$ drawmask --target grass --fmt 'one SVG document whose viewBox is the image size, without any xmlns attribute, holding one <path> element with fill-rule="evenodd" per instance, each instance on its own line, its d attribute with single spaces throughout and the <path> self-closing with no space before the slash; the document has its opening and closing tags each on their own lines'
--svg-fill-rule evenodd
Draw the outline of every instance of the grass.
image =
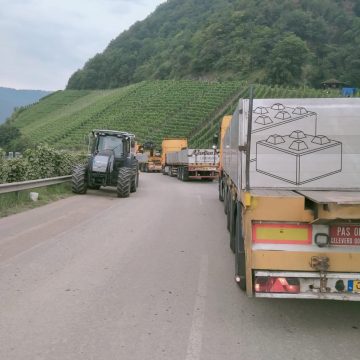
<svg viewBox="0 0 360 360">
<path fill-rule="evenodd" d="M 61 184 L 55 185 L 22 191 L 3 194 L 0 194 L 0 218 L 4 217 L 24 211 L 30 209 L 42 206 L 49 203 L 68 197 L 72 195 L 70 183 L 65 183 Z M 38 201 L 32 201 L 30 198 L 30 192 L 36 192 L 39 194 Z"/>
</svg>

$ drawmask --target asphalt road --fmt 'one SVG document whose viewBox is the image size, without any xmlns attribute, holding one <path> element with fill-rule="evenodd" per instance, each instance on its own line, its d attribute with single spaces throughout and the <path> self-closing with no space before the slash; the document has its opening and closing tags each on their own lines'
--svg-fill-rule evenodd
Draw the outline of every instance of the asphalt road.
<svg viewBox="0 0 360 360">
<path fill-rule="evenodd" d="M 222 205 L 217 199 L 217 183 L 185 183 L 157 174 L 141 174 L 139 191 L 127 199 L 118 199 L 112 190 L 89 191 L 86 196 L 76 196 L 20 214 L 0 219 L 0 360 L 68 360 L 133 360 L 229 360 L 360 359 L 359 341 L 360 335 L 360 304 L 346 302 L 248 299 L 233 281 L 233 256 L 228 246 L 228 237 Z"/>
</svg>

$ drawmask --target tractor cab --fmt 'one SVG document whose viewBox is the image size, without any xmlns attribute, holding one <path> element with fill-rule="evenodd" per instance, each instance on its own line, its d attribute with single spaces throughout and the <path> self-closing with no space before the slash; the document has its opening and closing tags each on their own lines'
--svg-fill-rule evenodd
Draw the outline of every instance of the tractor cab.
<svg viewBox="0 0 360 360">
<path fill-rule="evenodd" d="M 127 158 L 132 151 L 131 150 L 135 145 L 135 135 L 125 132 L 116 131 L 110 130 L 93 130 L 90 135 L 91 154 L 95 155 L 100 154 L 108 155 L 111 154 L 117 159 L 122 158 Z"/>
</svg>

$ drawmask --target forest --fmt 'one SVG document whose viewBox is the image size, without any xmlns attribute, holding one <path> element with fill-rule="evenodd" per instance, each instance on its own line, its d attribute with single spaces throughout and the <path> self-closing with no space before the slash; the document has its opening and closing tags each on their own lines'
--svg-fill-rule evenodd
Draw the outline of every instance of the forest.
<svg viewBox="0 0 360 360">
<path fill-rule="evenodd" d="M 164 79 L 187 79 L 213 81 L 244 81 L 261 83 L 271 85 L 320 87 L 322 82 L 329 79 L 336 79 L 350 86 L 360 86 L 360 0 L 168 0 L 143 21 L 135 23 L 131 28 L 112 40 L 103 53 L 96 55 L 70 77 L 67 89 L 110 89 L 145 80 Z"/>
</svg>

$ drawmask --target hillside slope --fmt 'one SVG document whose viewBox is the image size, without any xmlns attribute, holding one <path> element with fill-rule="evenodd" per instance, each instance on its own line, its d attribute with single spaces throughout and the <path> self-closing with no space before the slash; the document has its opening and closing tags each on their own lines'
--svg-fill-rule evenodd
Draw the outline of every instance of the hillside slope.
<svg viewBox="0 0 360 360">
<path fill-rule="evenodd" d="M 236 99 L 244 89 L 241 83 L 237 82 L 216 83 L 189 81 L 153 81 L 139 83 L 122 88 L 111 90 L 96 91 L 72 90 L 60 91 L 46 98 L 25 111 L 21 112 L 10 122 L 20 129 L 22 134 L 29 138 L 34 143 L 46 142 L 56 147 L 77 149 L 84 146 L 84 138 L 93 128 L 103 128 L 127 131 L 135 133 L 139 142 L 152 140 L 159 146 L 164 137 L 190 137 L 193 130 L 206 120 L 212 118 L 221 107 L 230 99 Z"/>
<path fill-rule="evenodd" d="M 23 111 L 16 113 L 10 123 L 19 128 L 23 134 L 35 144 L 44 143 L 60 148 L 75 149 L 86 149 L 85 143 L 86 135 L 94 128 L 104 128 L 134 132 L 139 142 L 151 140 L 159 146 L 164 138 L 188 137 L 191 146 L 211 146 L 212 137 L 218 131 L 219 121 L 222 115 L 232 113 L 239 98 L 248 96 L 249 86 L 240 82 L 203 82 L 186 80 L 178 81 L 168 80 L 164 81 L 148 81 L 113 90 L 69 90 L 56 92 Z M 262 98 L 338 96 L 338 92 L 331 93 L 303 88 L 294 90 L 280 87 L 271 87 L 264 85 L 256 85 L 255 90 L 255 97 Z"/>
<path fill-rule="evenodd" d="M 51 93 L 47 91 L 35 90 L 16 90 L 16 89 L 0 87 L 0 124 L 4 122 L 12 113 L 14 110 L 14 108 L 28 105 L 38 101 L 41 98 Z"/>
<path fill-rule="evenodd" d="M 169 0 L 143 21 L 137 23 L 110 43 L 103 53 L 96 55 L 86 63 L 83 69 L 74 73 L 68 83 L 68 89 L 100 89 L 113 88 L 140 81 L 152 79 L 239 79 L 271 84 L 320 86 L 321 81 L 333 78 L 348 82 L 354 86 L 360 86 L 360 0 Z"/>
</svg>

